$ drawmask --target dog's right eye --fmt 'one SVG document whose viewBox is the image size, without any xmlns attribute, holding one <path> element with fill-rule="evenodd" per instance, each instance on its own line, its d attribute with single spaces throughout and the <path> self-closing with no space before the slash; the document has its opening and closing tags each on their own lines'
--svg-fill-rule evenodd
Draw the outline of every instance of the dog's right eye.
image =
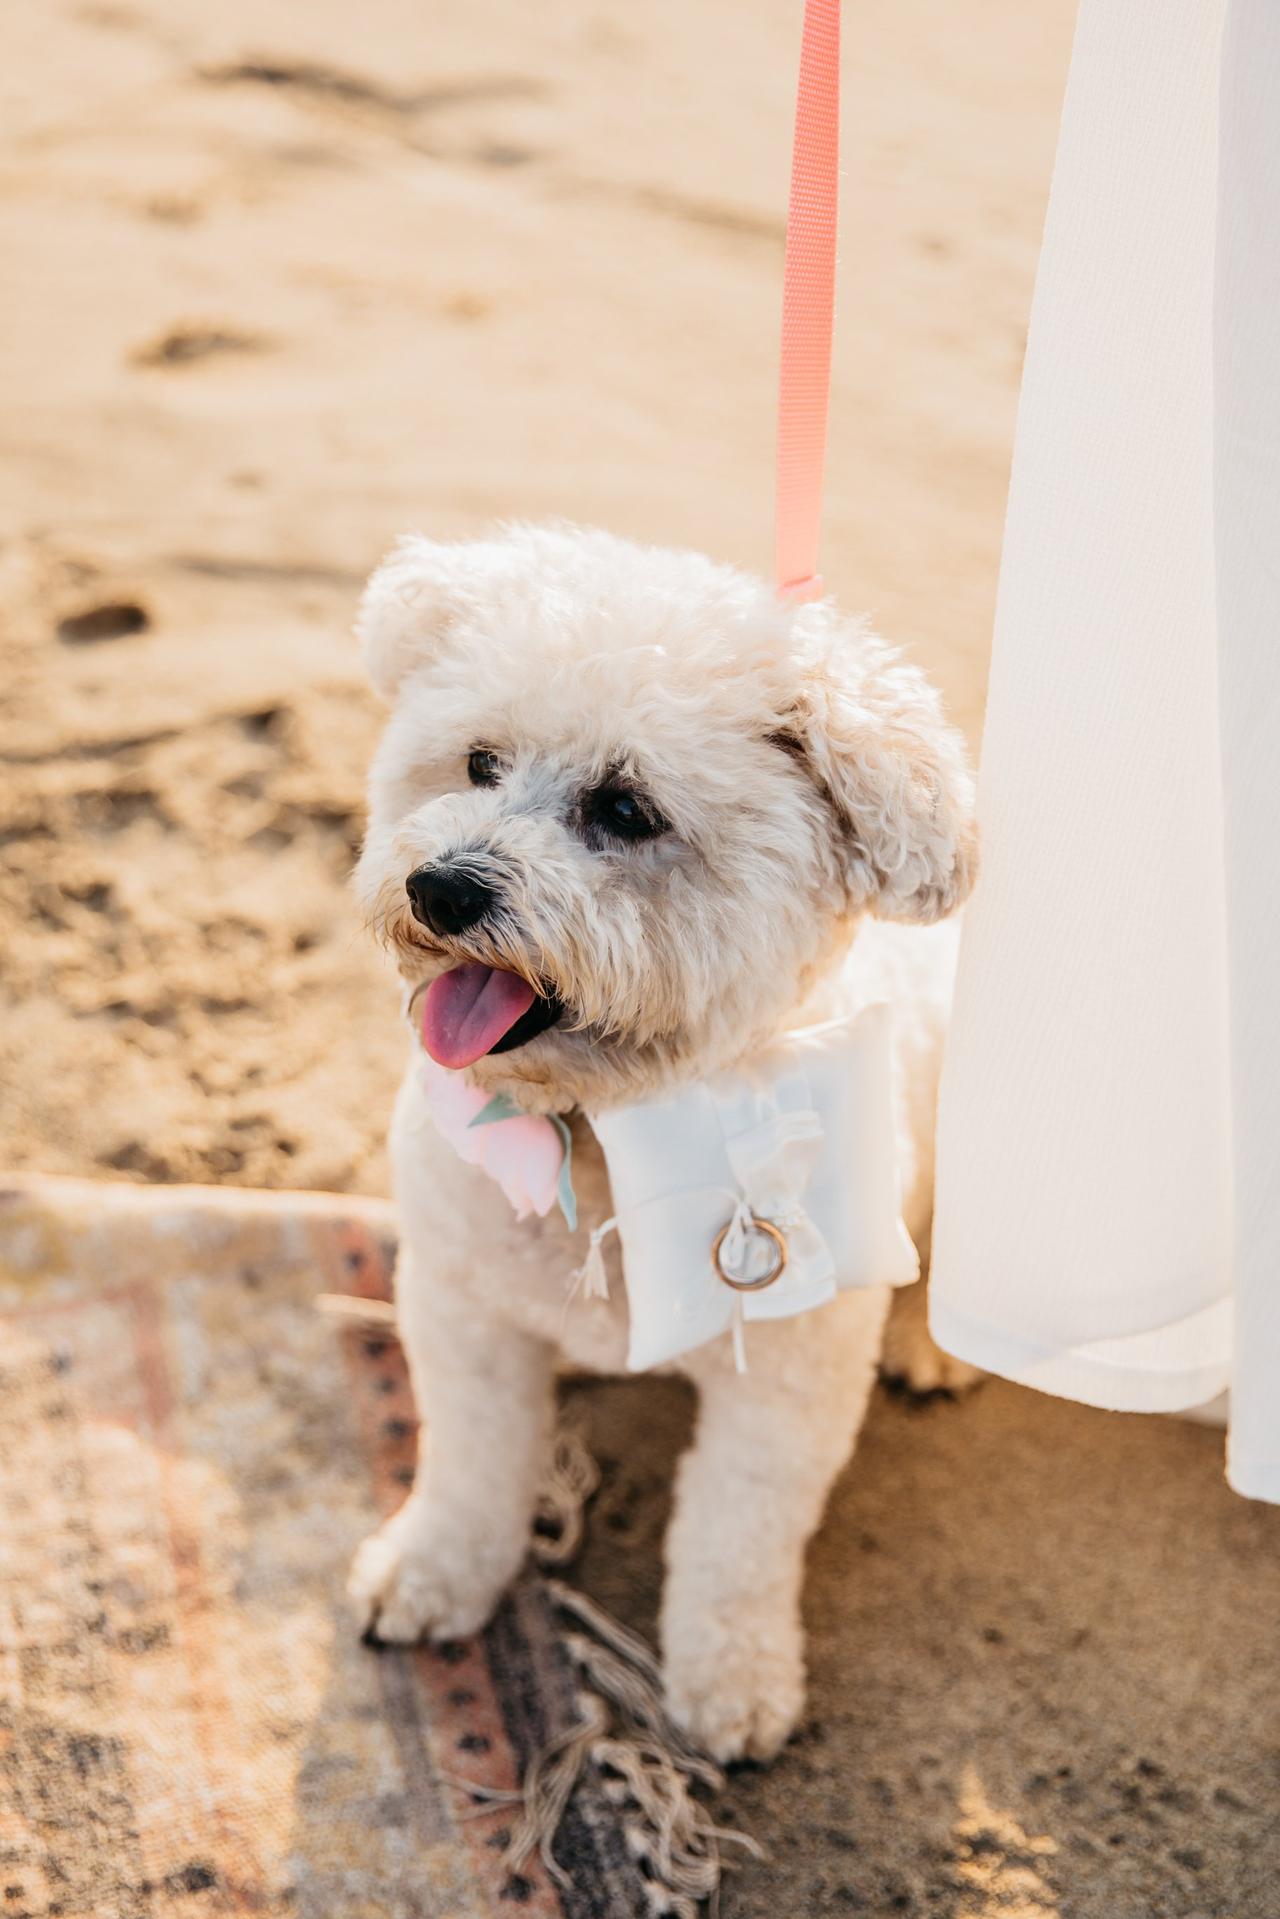
<svg viewBox="0 0 1280 1919">
<path fill-rule="evenodd" d="M 503 770 L 502 763 L 496 754 L 487 749 L 477 748 L 470 752 L 467 764 L 468 776 L 472 784 L 478 786 L 493 786 L 499 783 Z"/>
<path fill-rule="evenodd" d="M 659 837 L 668 831 L 667 821 L 638 792 L 609 780 L 584 796 L 583 817 L 588 827 L 602 831 L 612 839 L 628 842 L 639 842 Z"/>
</svg>

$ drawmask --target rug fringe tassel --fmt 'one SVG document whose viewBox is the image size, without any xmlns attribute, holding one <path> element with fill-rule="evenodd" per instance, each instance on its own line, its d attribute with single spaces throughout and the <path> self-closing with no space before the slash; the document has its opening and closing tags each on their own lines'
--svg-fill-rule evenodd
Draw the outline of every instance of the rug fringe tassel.
<svg viewBox="0 0 1280 1919">
<path fill-rule="evenodd" d="M 600 1484 L 600 1471 L 577 1428 L 565 1426 L 556 1433 L 548 1476 L 539 1496 L 533 1552 L 541 1567 L 560 1567 L 569 1564 L 579 1551 L 583 1536 L 585 1507 Z"/>
<path fill-rule="evenodd" d="M 353 1325 L 364 1325 L 394 1332 L 396 1325 L 396 1309 L 390 1301 L 347 1294 L 321 1293 L 314 1300 L 315 1308 L 326 1315 Z"/>
<path fill-rule="evenodd" d="M 661 1686 L 661 1669 L 658 1659 L 646 1641 L 583 1593 L 559 1579 L 549 1578 L 544 1582 L 556 1605 L 573 1616 L 638 1672 L 643 1673 L 655 1688 Z"/>
<path fill-rule="evenodd" d="M 694 1919 L 707 1901 L 715 1911 L 726 1861 L 720 1849 L 728 1844 L 759 1860 L 763 1851 L 750 1835 L 718 1825 L 694 1794 L 695 1785 L 717 1793 L 725 1784 L 722 1770 L 692 1745 L 666 1713 L 659 1660 L 643 1639 L 584 1594 L 552 1575 L 544 1581 L 553 1604 L 574 1623 L 562 1637 L 566 1652 L 585 1682 L 576 1695 L 577 1721 L 534 1757 L 523 1784 L 523 1810 L 503 1855 L 503 1868 L 514 1874 L 536 1851 L 555 1884 L 569 1883 L 552 1850 L 566 1809 L 588 1766 L 595 1770 L 603 1797 L 621 1812 L 625 1843 L 644 1875 L 649 1919 Z M 572 1558 L 582 1538 L 585 1505 L 599 1483 L 599 1472 L 579 1432 L 567 1427 L 557 1436 L 550 1477 L 541 1499 L 533 1553 L 543 1568 L 560 1568 Z"/>
<path fill-rule="evenodd" d="M 504 1869 L 514 1875 L 536 1849 L 552 1881 L 564 1889 L 572 1885 L 568 1875 L 554 1858 L 552 1847 L 571 1797 L 580 1780 L 593 1744 L 605 1733 L 610 1715 L 603 1701 L 584 1690 L 575 1699 L 580 1718 L 570 1729 L 548 1744 L 532 1761 L 523 1783 L 523 1810 L 501 1859 Z"/>
</svg>

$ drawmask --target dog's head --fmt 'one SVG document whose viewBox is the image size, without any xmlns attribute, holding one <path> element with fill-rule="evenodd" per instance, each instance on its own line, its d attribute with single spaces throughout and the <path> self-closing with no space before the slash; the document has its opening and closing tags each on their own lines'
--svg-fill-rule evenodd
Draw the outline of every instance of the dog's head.
<svg viewBox="0 0 1280 1919">
<path fill-rule="evenodd" d="M 961 742 L 922 675 L 827 605 L 786 606 L 762 582 L 693 554 L 646 549 L 595 531 L 517 528 L 495 539 L 453 546 L 406 539 L 371 578 L 358 623 L 372 679 L 394 709 L 372 769 L 370 829 L 356 875 L 364 904 L 410 982 L 425 984 L 425 1034 L 435 1057 L 532 1110 L 612 1104 L 676 1079 L 717 1070 L 772 1036 L 844 949 L 860 913 L 931 922 L 963 901 L 975 870 L 971 783 Z"/>
</svg>

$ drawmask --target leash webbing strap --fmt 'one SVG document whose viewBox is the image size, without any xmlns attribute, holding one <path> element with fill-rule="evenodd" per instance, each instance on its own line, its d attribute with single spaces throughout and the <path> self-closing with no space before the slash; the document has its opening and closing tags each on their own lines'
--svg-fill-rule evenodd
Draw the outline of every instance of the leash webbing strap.
<svg viewBox="0 0 1280 1919">
<path fill-rule="evenodd" d="M 805 0 L 786 239 L 778 415 L 776 498 L 776 574 L 779 592 L 788 597 L 810 599 L 823 591 L 818 569 L 834 308 L 838 189 L 840 0 Z"/>
</svg>

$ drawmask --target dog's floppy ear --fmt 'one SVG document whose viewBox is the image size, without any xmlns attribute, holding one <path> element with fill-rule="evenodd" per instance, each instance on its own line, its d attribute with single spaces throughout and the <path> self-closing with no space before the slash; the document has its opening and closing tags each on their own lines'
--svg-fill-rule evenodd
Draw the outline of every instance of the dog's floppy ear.
<svg viewBox="0 0 1280 1919">
<path fill-rule="evenodd" d="M 452 625 L 467 611 L 478 591 L 507 561 L 504 542 L 483 540 L 457 543 L 437 543 L 417 534 L 402 537 L 368 580 L 356 619 L 356 632 L 373 686 L 390 702 L 407 676 L 431 662 L 445 641 Z"/>
<path fill-rule="evenodd" d="M 414 535 L 402 537 L 370 577 L 363 593 L 356 621 L 356 632 L 371 680 L 379 693 L 390 702 L 407 675 L 433 658 L 451 614 L 451 579 L 457 569 L 460 549 Z"/>
<path fill-rule="evenodd" d="M 977 855 L 973 786 L 963 739 L 943 718 L 939 697 L 924 675 L 858 630 L 847 628 L 824 636 L 807 663 L 798 704 L 786 732 L 837 815 L 846 850 L 851 893 L 881 918 L 925 922 L 941 919 L 965 901 L 976 877 Z"/>
</svg>

